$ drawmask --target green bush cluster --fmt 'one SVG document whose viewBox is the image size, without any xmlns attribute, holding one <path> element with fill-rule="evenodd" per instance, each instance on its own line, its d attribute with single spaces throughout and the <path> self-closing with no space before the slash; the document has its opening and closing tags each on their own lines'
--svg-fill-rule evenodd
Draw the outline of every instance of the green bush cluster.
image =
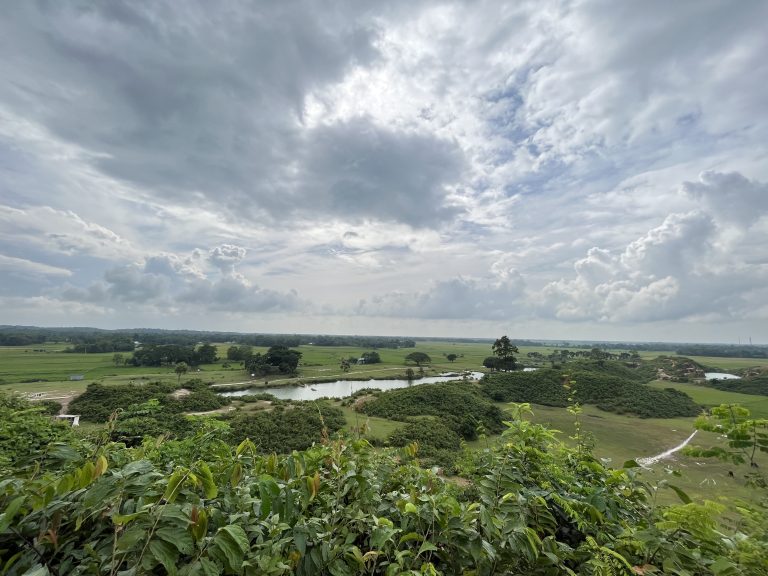
<svg viewBox="0 0 768 576">
<path fill-rule="evenodd" d="M 294 450 L 302 450 L 320 442 L 343 427 L 346 423 L 343 412 L 338 408 L 330 406 L 322 402 L 309 402 L 305 403 L 296 403 L 286 406 L 278 406 L 273 409 L 256 412 L 243 412 L 230 416 L 225 416 L 224 420 L 230 427 L 232 440 L 237 443 L 249 437 L 256 444 L 261 452 L 289 453 Z"/>
<path fill-rule="evenodd" d="M 687 394 L 671 389 L 660 390 L 648 387 L 641 383 L 642 378 L 637 376 L 631 379 L 615 376 L 622 371 L 616 367 L 607 369 L 595 366 L 586 369 L 582 366 L 569 372 L 569 376 L 576 386 L 566 389 L 564 372 L 552 369 L 541 369 L 534 372 L 517 372 L 487 375 L 483 380 L 481 386 L 484 393 L 495 402 L 522 402 L 563 407 L 569 405 L 569 397 L 575 392 L 573 398 L 580 403 L 596 405 L 603 410 L 636 415 L 642 417 L 662 417 L 695 416 L 702 410 Z"/>
<path fill-rule="evenodd" d="M 106 422 L 117 409 L 125 410 L 134 405 L 141 404 L 151 399 L 157 399 L 168 413 L 193 412 L 200 412 L 214 410 L 226 405 L 230 402 L 229 398 L 218 395 L 207 385 L 196 378 L 181 385 L 157 382 L 142 384 L 112 385 L 107 386 L 97 383 L 90 384 L 84 393 L 73 399 L 68 409 L 72 414 L 80 414 L 83 421 L 98 422 Z M 192 393 L 175 399 L 171 394 L 179 388 L 185 388 Z"/>
<path fill-rule="evenodd" d="M 768 374 L 762 374 L 758 376 L 751 376 L 739 379 L 729 379 L 719 380 L 721 379 L 707 381 L 708 386 L 721 390 L 731 392 L 736 392 L 746 394 L 768 396 Z"/>
<path fill-rule="evenodd" d="M 503 428 L 503 412 L 485 397 L 474 384 L 465 382 L 449 382 L 447 383 L 427 384 L 383 392 L 361 406 L 359 410 L 369 415 L 403 421 L 416 416 L 433 416 L 440 417 L 442 422 L 463 438 L 470 440 L 477 438 L 477 429 L 481 426 L 490 433 L 499 433 Z"/>
</svg>

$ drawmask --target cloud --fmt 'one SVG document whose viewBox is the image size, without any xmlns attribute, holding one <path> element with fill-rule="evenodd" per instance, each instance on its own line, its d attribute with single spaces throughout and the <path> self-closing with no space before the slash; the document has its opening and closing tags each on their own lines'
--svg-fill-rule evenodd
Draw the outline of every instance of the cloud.
<svg viewBox="0 0 768 576">
<path fill-rule="evenodd" d="M 520 306 L 525 285 L 523 278 L 517 273 L 508 273 L 506 278 L 499 280 L 488 278 L 471 278 L 461 277 L 433 282 L 426 290 L 412 293 L 404 292 L 392 292 L 366 300 L 362 300 L 357 307 L 357 313 L 370 316 L 387 316 L 409 318 L 438 319 L 469 319 L 505 321 L 520 316 L 522 311 Z"/>
<path fill-rule="evenodd" d="M 619 254 L 593 246 L 573 267 L 574 275 L 548 283 L 539 294 L 531 296 L 540 314 L 567 321 L 642 322 L 703 317 L 724 319 L 733 318 L 749 318 L 754 310 L 753 302 L 757 294 L 768 295 L 765 282 L 768 277 L 768 265 L 746 265 L 741 254 L 729 252 L 734 247 L 723 240 L 724 232 L 715 222 L 715 214 L 694 211 L 681 214 L 671 214 L 659 225 L 630 243 Z"/>
<path fill-rule="evenodd" d="M 768 213 L 768 183 L 763 183 L 749 179 L 737 172 L 723 173 L 712 171 L 706 171 L 700 174 L 698 182 L 684 182 L 680 189 L 682 193 L 692 199 L 703 204 L 706 209 L 715 215 L 721 221 L 739 226 L 750 226 Z"/>
<path fill-rule="evenodd" d="M 86 302 L 108 308 L 113 308 L 125 305 L 156 310 L 163 314 L 197 313 L 207 311 L 248 314 L 295 311 L 307 306 L 293 289 L 286 292 L 259 287 L 235 272 L 233 266 L 245 256 L 245 249 L 228 244 L 213 248 L 209 253 L 209 260 L 222 270 L 218 278 L 209 276 L 194 265 L 196 253 L 186 257 L 165 253 L 147 256 L 143 262 L 114 267 L 105 271 L 102 279 L 84 288 L 70 285 L 58 293 L 52 292 L 50 297 L 59 297 L 64 300 Z"/>
<path fill-rule="evenodd" d="M 68 277 L 72 275 L 71 270 L 28 260 L 20 258 L 11 257 L 0 254 L 0 273 L 5 274 L 12 274 L 16 275 L 37 277 L 42 276 L 49 276 Z"/>
<path fill-rule="evenodd" d="M 234 273 L 235 266 L 245 258 L 246 254 L 246 249 L 239 246 L 228 244 L 224 244 L 210 250 L 208 258 L 211 263 L 222 271 L 222 273 L 230 274 Z"/>
</svg>

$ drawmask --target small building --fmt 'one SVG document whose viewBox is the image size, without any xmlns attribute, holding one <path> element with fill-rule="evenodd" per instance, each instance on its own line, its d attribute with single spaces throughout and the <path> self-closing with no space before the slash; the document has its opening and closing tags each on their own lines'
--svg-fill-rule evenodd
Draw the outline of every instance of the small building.
<svg viewBox="0 0 768 576">
<path fill-rule="evenodd" d="M 73 374 L 69 376 L 69 380 L 72 381 L 81 381 L 84 379 L 84 375 L 82 374 Z"/>
</svg>

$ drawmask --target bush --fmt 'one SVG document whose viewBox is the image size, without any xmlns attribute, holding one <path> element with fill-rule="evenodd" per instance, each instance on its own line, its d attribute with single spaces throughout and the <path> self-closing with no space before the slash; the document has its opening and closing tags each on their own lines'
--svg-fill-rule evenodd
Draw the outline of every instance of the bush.
<svg viewBox="0 0 768 576">
<path fill-rule="evenodd" d="M 499 433 L 503 428 L 503 414 L 501 410 L 482 395 L 475 385 L 463 382 L 451 382 L 447 383 L 428 384 L 383 392 L 360 407 L 360 411 L 372 416 L 377 416 L 394 420 L 404 420 L 416 416 L 439 416 L 454 432 L 467 439 L 475 439 L 476 429 L 481 423 L 489 433 Z"/>
<path fill-rule="evenodd" d="M 575 383 L 575 398 L 579 403 L 596 405 L 606 411 L 634 414 L 643 417 L 660 417 L 695 416 L 702 410 L 687 394 L 671 389 L 660 390 L 640 384 L 641 376 L 630 379 L 620 378 L 613 375 L 622 372 L 615 367 L 609 368 L 595 366 L 588 369 L 582 364 L 578 369 L 572 371 L 571 378 Z M 489 398 L 499 402 L 526 402 L 551 406 L 568 406 L 570 391 L 564 387 L 564 377 L 561 371 L 550 369 L 543 369 L 533 372 L 522 372 L 487 375 L 481 385 L 483 391 Z"/>
<path fill-rule="evenodd" d="M 230 425 L 233 442 L 238 443 L 248 438 L 252 439 L 261 452 L 288 453 L 292 451 L 305 449 L 323 440 L 323 428 L 330 435 L 342 428 L 346 423 L 343 413 L 340 409 L 318 402 L 292 404 L 289 408 L 280 406 L 272 410 L 252 413 L 240 413 L 231 417 L 225 417 Z"/>
</svg>

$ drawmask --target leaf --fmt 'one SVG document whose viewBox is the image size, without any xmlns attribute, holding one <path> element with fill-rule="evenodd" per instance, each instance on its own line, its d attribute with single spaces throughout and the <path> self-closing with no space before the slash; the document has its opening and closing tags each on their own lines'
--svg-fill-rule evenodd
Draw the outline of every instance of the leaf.
<svg viewBox="0 0 768 576">
<path fill-rule="evenodd" d="M 94 470 L 94 478 L 100 477 L 108 468 L 108 462 L 104 455 L 98 456 Z"/>
<path fill-rule="evenodd" d="M 419 541 L 423 541 L 424 537 L 422 535 L 415 532 L 411 532 L 401 537 L 398 544 L 402 545 L 403 543 L 415 540 Z"/>
<path fill-rule="evenodd" d="M 169 543 L 163 540 L 152 540 L 149 544 L 149 549 L 152 554 L 164 567 L 170 576 L 174 576 L 176 573 L 176 562 L 178 555 L 176 547 Z"/>
<path fill-rule="evenodd" d="M 303 555 L 304 555 L 306 551 L 307 535 L 302 532 L 296 532 L 294 535 L 294 543 L 298 551 Z"/>
<path fill-rule="evenodd" d="M 230 483 L 232 487 L 236 487 L 240 482 L 242 478 L 243 474 L 243 468 L 241 462 L 236 462 L 233 467 L 232 472 L 230 478 Z"/>
<path fill-rule="evenodd" d="M 149 510 L 141 510 L 141 511 L 129 514 L 121 515 L 123 514 L 113 514 L 111 518 L 113 522 L 116 526 L 121 526 L 126 524 L 147 513 Z"/>
<path fill-rule="evenodd" d="M 204 493 L 207 499 L 212 499 L 216 497 L 218 493 L 218 490 L 211 471 L 206 462 L 200 462 L 197 467 L 197 472 L 198 470 L 200 480 L 202 484 Z"/>
<path fill-rule="evenodd" d="M 180 470 L 176 470 L 171 474 L 165 491 L 162 497 L 168 502 L 173 502 L 178 495 L 182 481 L 184 480 L 186 475 Z"/>
<path fill-rule="evenodd" d="M 39 564 L 36 564 L 33 566 L 25 572 L 24 572 L 22 576 L 49 576 L 50 573 L 47 567 Z"/>
<path fill-rule="evenodd" d="M 417 556 L 421 555 L 423 552 L 430 551 L 436 551 L 438 550 L 437 546 L 436 546 L 430 542 L 425 540 L 421 545 L 417 554 Z"/>
<path fill-rule="evenodd" d="M 194 522 L 191 526 L 191 530 L 192 534 L 197 541 L 199 541 L 203 539 L 207 533 L 208 527 L 208 516 L 205 510 L 201 509 L 197 513 L 197 517 Z"/>
<path fill-rule="evenodd" d="M 692 501 L 690 497 L 681 489 L 675 485 L 669 484 L 668 487 L 673 490 L 684 504 L 690 504 Z"/>
<path fill-rule="evenodd" d="M 0 531 L 4 531 L 6 527 L 10 525 L 20 508 L 24 500 L 24 496 L 18 496 L 11 501 L 2 515 L 0 522 Z"/>
<path fill-rule="evenodd" d="M 182 554 L 191 554 L 193 550 L 193 542 L 191 537 L 187 532 L 177 528 L 165 527 L 158 529 L 156 533 L 157 537 L 173 546 Z"/>
<path fill-rule="evenodd" d="M 737 573 L 736 567 L 734 565 L 728 558 L 720 556 L 709 568 L 715 576 L 717 576 Z"/>
<path fill-rule="evenodd" d="M 221 528 L 220 531 L 227 533 L 238 546 L 243 553 L 247 552 L 250 548 L 250 544 L 247 535 L 241 526 L 232 524 Z"/>
<path fill-rule="evenodd" d="M 411 513 L 415 514 L 419 513 L 417 508 L 413 503 L 409 502 L 407 504 L 406 502 L 404 509 L 406 513 Z"/>
</svg>

